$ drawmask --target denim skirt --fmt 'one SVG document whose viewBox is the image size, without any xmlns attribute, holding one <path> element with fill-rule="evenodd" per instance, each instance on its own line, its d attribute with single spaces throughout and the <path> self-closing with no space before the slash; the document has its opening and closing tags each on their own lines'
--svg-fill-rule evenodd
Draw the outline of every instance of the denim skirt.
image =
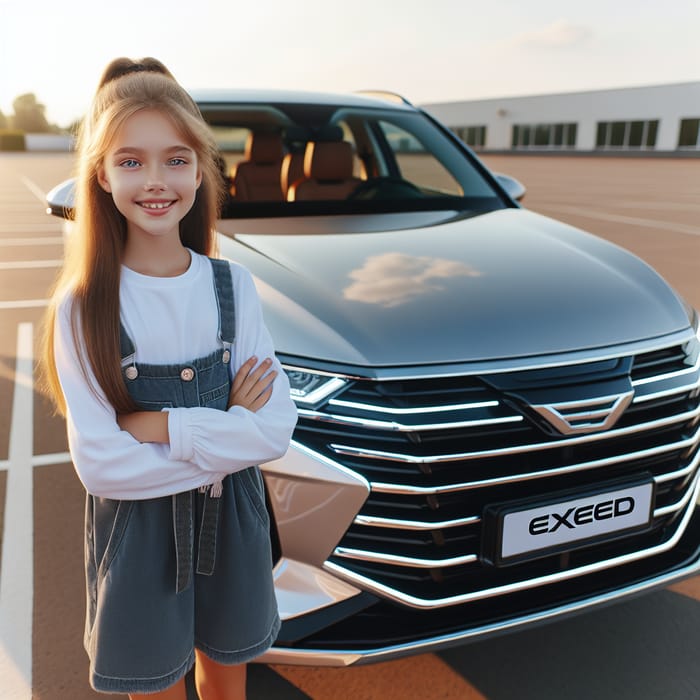
<svg viewBox="0 0 700 700">
<path fill-rule="evenodd" d="M 219 664 L 244 664 L 266 651 L 274 642 L 280 626 L 273 581 L 269 529 L 262 476 L 257 466 L 226 476 L 220 498 L 218 519 L 212 544 L 214 561 L 203 573 L 196 572 L 202 555 L 204 514 L 210 494 L 191 491 L 193 519 L 189 580 L 186 587 L 178 592 L 178 558 L 174 534 L 174 500 L 172 496 L 131 502 L 87 496 L 86 515 L 86 550 L 87 610 L 84 643 L 90 659 L 90 683 L 96 691 L 119 693 L 153 693 L 167 688 L 184 676 L 193 665 L 195 647 Z"/>
</svg>

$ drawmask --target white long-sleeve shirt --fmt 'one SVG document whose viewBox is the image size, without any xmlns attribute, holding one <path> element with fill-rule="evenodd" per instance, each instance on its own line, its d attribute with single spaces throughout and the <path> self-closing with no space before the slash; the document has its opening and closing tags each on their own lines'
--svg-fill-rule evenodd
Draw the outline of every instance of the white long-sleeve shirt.
<svg viewBox="0 0 700 700">
<path fill-rule="evenodd" d="M 91 372 L 92 391 L 81 371 L 71 329 L 69 295 L 59 306 L 55 337 L 55 358 L 60 382 L 66 399 L 69 448 L 78 475 L 89 494 L 111 498 L 137 500 L 173 494 L 215 482 L 226 474 L 280 457 L 286 452 L 297 417 L 296 409 L 289 395 L 289 382 L 274 354 L 272 340 L 264 324 L 259 300 L 250 273 L 240 265 L 231 263 L 236 313 L 235 337 L 230 365 L 231 377 L 249 357 L 256 356 L 260 362 L 270 356 L 278 373 L 269 402 L 255 413 L 236 405 L 225 411 L 202 407 L 168 409 L 168 428 L 170 444 L 140 443 L 129 433 L 119 428 L 114 410 L 108 403 Z M 135 362 L 153 364 L 184 364 L 195 358 L 207 356 L 222 345 L 218 340 L 218 315 L 211 264 L 204 256 L 193 253 L 190 266 L 184 274 L 166 278 L 146 276 L 122 266 L 120 293 L 121 319 L 136 348 Z"/>
</svg>

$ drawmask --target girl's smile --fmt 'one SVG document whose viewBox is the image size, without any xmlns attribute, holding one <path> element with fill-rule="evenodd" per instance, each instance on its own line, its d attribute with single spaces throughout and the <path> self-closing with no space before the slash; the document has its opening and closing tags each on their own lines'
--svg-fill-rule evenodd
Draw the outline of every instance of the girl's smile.
<svg viewBox="0 0 700 700">
<path fill-rule="evenodd" d="M 161 215 L 167 213 L 167 210 L 174 204 L 174 200 L 169 200 L 165 201 L 142 201 L 137 203 L 148 211 L 151 215 Z"/>
</svg>

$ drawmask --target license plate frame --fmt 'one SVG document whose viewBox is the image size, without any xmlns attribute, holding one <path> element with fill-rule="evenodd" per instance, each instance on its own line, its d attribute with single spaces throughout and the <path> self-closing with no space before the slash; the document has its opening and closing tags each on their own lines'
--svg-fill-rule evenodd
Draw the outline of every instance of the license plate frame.
<svg viewBox="0 0 700 700">
<path fill-rule="evenodd" d="M 594 488 L 568 489 L 545 495 L 488 505 L 483 512 L 482 560 L 499 568 L 550 556 L 617 539 L 649 530 L 653 524 L 653 511 L 656 495 L 656 486 L 651 474 L 645 473 L 633 478 L 617 479 L 598 484 Z M 631 505 L 627 499 L 633 499 L 633 510 L 625 511 Z"/>
</svg>

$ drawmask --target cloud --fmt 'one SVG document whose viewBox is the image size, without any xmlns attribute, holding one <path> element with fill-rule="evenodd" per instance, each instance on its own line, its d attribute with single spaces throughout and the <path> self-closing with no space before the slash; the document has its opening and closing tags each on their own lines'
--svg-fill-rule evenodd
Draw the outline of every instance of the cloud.
<svg viewBox="0 0 700 700">
<path fill-rule="evenodd" d="M 564 19 L 560 19 L 538 29 L 516 35 L 509 43 L 521 48 L 526 47 L 532 47 L 550 49 L 561 49 L 570 48 L 587 44 L 593 36 L 593 31 L 587 26 L 575 24 Z"/>
<path fill-rule="evenodd" d="M 389 307 L 398 305 L 426 293 L 440 290 L 444 287 L 436 281 L 454 277 L 479 277 L 481 273 L 465 264 L 457 261 L 426 256 L 413 256 L 397 252 L 372 256 L 368 257 L 362 267 L 352 271 L 349 275 L 354 282 L 344 289 L 344 297 L 350 300 Z"/>
</svg>

